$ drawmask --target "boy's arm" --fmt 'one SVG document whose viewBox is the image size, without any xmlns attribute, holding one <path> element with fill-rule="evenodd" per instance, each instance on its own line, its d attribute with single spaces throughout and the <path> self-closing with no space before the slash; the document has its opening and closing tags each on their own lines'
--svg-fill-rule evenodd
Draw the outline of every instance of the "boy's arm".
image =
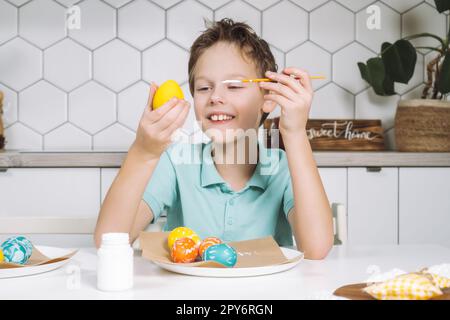
<svg viewBox="0 0 450 320">
<path fill-rule="evenodd" d="M 135 140 L 130 148 L 123 164 L 112 184 L 105 198 L 101 207 L 94 235 L 95 244 L 98 248 L 101 243 L 101 237 L 103 233 L 112 232 L 125 232 L 130 234 L 130 240 L 134 240 L 139 229 L 147 222 L 153 219 L 153 214 L 145 217 L 146 208 L 141 206 L 142 199 L 146 186 L 156 167 L 163 152 L 171 142 L 171 137 L 177 128 L 182 126 L 188 114 L 190 105 L 187 101 L 174 98 L 155 110 L 152 110 L 153 95 L 158 87 L 152 83 L 147 104 L 145 108 L 138 127 Z"/>
<path fill-rule="evenodd" d="M 142 225 L 145 220 L 141 204 L 144 191 L 147 184 L 158 162 L 158 158 L 148 160 L 142 159 L 138 151 L 132 145 L 122 166 L 112 184 L 102 204 L 94 236 L 96 246 L 99 247 L 101 242 L 101 234 L 108 232 L 122 232 L 131 233 L 136 220 L 138 225 Z M 153 219 L 153 215 L 150 209 L 151 216 L 147 217 L 149 222 Z M 134 240 L 135 234 L 130 234 L 130 241 Z"/>
<path fill-rule="evenodd" d="M 332 215 L 331 208 L 323 186 L 321 180 L 312 152 L 306 132 L 302 132 L 297 135 L 287 136 L 283 136 L 291 178 L 294 198 L 294 206 L 288 214 L 288 219 L 294 234 L 297 245 L 300 251 L 304 252 L 306 259 L 323 259 L 328 253 L 334 242 Z"/>
<path fill-rule="evenodd" d="M 294 199 L 294 208 L 287 214 L 298 246 L 305 253 L 305 257 L 311 259 L 321 259 L 325 257 L 333 245 L 333 226 L 331 208 L 325 193 L 306 132 L 306 126 L 314 92 L 308 73 L 295 67 L 288 67 L 280 74 L 266 71 L 266 75 L 274 82 L 260 82 L 260 87 L 271 92 L 263 97 L 281 106 L 279 128 L 285 147 L 292 184 L 292 191 Z M 263 111 L 270 111 L 273 106 L 264 104 Z"/>
</svg>

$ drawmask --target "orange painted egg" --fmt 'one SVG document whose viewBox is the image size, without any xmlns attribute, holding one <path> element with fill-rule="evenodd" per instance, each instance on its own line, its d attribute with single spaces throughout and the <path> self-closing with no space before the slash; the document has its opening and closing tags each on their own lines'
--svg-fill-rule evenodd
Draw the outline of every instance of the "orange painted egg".
<svg viewBox="0 0 450 320">
<path fill-rule="evenodd" d="M 203 254 L 205 250 L 209 247 L 213 245 L 222 243 L 222 242 L 219 238 L 215 237 L 207 237 L 209 238 L 205 238 L 200 244 L 199 249 L 199 253 L 200 257 L 203 257 Z"/>
<path fill-rule="evenodd" d="M 178 239 L 186 237 L 187 238 L 191 238 L 195 242 L 197 246 L 199 245 L 201 240 L 200 238 L 193 230 L 186 227 L 180 227 L 173 229 L 170 233 L 168 237 L 168 248 L 172 248 L 175 241 Z"/>
<path fill-rule="evenodd" d="M 194 262 L 198 255 L 198 247 L 195 241 L 190 238 L 180 238 L 175 241 L 171 250 L 171 255 L 173 262 L 180 263 L 187 263 Z"/>
</svg>

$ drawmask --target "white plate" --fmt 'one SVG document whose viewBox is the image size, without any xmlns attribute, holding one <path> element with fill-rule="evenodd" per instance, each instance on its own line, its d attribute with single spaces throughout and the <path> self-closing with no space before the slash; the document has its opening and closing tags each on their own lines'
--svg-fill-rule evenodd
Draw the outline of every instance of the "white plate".
<svg viewBox="0 0 450 320">
<path fill-rule="evenodd" d="M 48 264 L 37 266 L 24 267 L 16 268 L 0 269 L 0 279 L 5 278 L 19 277 L 33 275 L 42 273 L 54 270 L 66 264 L 70 259 L 65 260 L 56 262 Z M 71 252 L 72 250 L 62 248 L 43 246 L 36 246 L 42 253 L 50 258 L 54 258 L 58 257 L 63 256 Z"/>
<path fill-rule="evenodd" d="M 204 277 L 247 277 L 258 276 L 282 272 L 292 268 L 302 261 L 303 257 L 303 253 L 289 248 L 281 248 L 284 255 L 289 259 L 301 256 L 301 259 L 289 263 L 278 265 L 261 267 L 241 268 L 217 268 L 195 267 L 188 267 L 181 264 L 176 265 L 158 262 L 153 262 L 162 268 L 172 272 L 188 275 Z"/>
</svg>

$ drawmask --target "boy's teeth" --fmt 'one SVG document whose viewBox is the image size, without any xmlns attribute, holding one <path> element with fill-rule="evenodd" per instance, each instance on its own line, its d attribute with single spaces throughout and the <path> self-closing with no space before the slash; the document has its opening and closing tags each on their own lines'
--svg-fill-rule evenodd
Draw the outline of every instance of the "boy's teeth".
<svg viewBox="0 0 450 320">
<path fill-rule="evenodd" d="M 211 118 L 211 120 L 216 121 L 231 120 L 232 118 L 231 116 L 225 115 L 212 115 Z"/>
</svg>

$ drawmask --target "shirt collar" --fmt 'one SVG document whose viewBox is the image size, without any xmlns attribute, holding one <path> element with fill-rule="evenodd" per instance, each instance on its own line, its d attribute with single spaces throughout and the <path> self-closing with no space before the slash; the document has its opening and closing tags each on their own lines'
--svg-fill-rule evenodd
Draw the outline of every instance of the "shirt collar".
<svg viewBox="0 0 450 320">
<path fill-rule="evenodd" d="M 201 186 L 204 187 L 217 184 L 227 184 L 220 175 L 217 170 L 214 164 L 211 154 L 212 143 L 211 141 L 205 144 L 202 144 L 201 178 Z M 248 182 L 247 181 L 247 186 L 253 186 L 265 190 L 267 186 L 268 175 L 261 174 L 261 169 L 266 166 L 270 164 L 271 159 L 270 155 L 270 151 L 258 140 L 258 152 L 259 158 L 254 172 L 252 176 Z"/>
</svg>

